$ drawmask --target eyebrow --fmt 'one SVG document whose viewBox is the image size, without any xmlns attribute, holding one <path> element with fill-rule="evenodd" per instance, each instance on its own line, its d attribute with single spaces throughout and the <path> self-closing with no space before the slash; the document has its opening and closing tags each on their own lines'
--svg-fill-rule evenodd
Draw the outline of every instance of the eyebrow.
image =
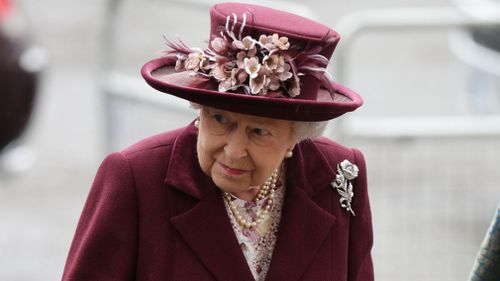
<svg viewBox="0 0 500 281">
<path fill-rule="evenodd" d="M 268 126 L 279 127 L 279 126 L 276 121 L 270 118 L 258 117 L 251 117 L 254 118 L 247 123 L 254 124 L 255 124 L 259 126 Z M 231 112 L 222 110 L 214 108 L 208 108 L 208 113 L 211 114 L 221 114 L 230 119 L 234 119 L 234 115 L 238 113 L 236 113 Z"/>
<path fill-rule="evenodd" d="M 260 125 L 274 126 L 278 126 L 279 125 L 271 120 L 264 120 L 258 119 L 256 120 L 250 120 L 252 121 L 248 123 L 254 123 Z"/>
</svg>

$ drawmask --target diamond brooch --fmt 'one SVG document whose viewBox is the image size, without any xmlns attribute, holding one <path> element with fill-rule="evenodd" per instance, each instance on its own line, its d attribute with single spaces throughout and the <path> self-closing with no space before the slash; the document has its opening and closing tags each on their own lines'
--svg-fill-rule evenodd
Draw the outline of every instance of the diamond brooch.
<svg viewBox="0 0 500 281">
<path fill-rule="evenodd" d="M 340 164 L 337 165 L 337 172 L 335 181 L 330 184 L 335 189 L 336 189 L 340 196 L 340 205 L 355 216 L 355 214 L 351 206 L 352 199 L 354 196 L 353 187 L 351 181 L 357 177 L 359 169 L 356 165 L 347 160 L 343 160 Z"/>
</svg>

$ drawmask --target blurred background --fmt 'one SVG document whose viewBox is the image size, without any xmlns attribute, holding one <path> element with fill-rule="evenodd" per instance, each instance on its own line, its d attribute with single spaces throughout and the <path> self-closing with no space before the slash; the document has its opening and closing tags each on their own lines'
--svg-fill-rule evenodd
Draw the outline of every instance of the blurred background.
<svg viewBox="0 0 500 281">
<path fill-rule="evenodd" d="M 335 1 L 316 0 L 302 1 L 283 0 L 279 1 L 247 1 L 290 11 L 319 21 L 338 31 L 343 36 L 330 64 L 334 79 L 361 93 L 366 104 L 355 113 L 336 120 L 329 125 L 327 135 L 349 146 L 357 147 L 364 151 L 368 167 L 375 239 L 373 251 L 376 279 L 385 281 L 422 280 L 454 281 L 467 279 L 475 258 L 500 198 L 500 1 L 405 0 Z M 121 149 L 147 136 L 184 125 L 196 116 L 187 103 L 149 89 L 139 76 L 140 67 L 148 60 L 159 56 L 164 48 L 163 35 L 169 38 L 181 37 L 189 46 L 205 46 L 209 31 L 209 7 L 216 1 L 204 0 L 90 0 L 84 1 L 50 0 L 0 0 L 0 212 L 0 280 L 31 281 L 60 279 L 74 230 L 98 165 L 107 153 Z"/>
</svg>

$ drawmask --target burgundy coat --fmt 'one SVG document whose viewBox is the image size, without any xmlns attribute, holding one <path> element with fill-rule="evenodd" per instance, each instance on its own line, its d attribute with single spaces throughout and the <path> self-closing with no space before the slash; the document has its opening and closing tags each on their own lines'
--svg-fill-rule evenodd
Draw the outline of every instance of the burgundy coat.
<svg viewBox="0 0 500 281">
<path fill-rule="evenodd" d="M 120 152 L 109 155 L 103 162 L 98 171 L 80 219 L 63 274 L 63 280 L 89 280 L 93 281 L 118 280 L 208 280 L 249 281 L 253 279 L 230 223 L 220 191 L 209 177 L 201 171 L 196 154 L 196 138 L 197 130 L 193 125 L 148 138 Z M 365 164 L 362 154 L 356 150 L 346 148 L 325 138 L 321 138 L 313 141 L 307 140 L 296 145 L 293 157 L 286 160 L 286 192 L 278 236 L 266 280 L 333 280 L 366 281 L 373 280 L 373 270 L 371 257 L 372 237 L 371 215 L 368 198 Z M 353 182 L 355 195 L 352 204 L 356 216 L 352 216 L 340 206 L 338 193 L 330 185 L 336 174 L 336 165 L 345 159 L 356 164 L 360 170 L 359 176 Z"/>
</svg>

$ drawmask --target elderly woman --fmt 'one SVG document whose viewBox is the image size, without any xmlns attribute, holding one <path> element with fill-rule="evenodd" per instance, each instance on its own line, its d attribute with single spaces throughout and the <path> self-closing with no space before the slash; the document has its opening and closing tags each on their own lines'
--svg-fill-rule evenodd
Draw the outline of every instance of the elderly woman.
<svg viewBox="0 0 500 281">
<path fill-rule="evenodd" d="M 142 75 L 149 84 L 158 90 L 190 101 L 199 113 L 199 117 L 186 127 L 148 138 L 122 151 L 108 156 L 99 169 L 80 219 L 64 272 L 63 280 L 349 280 L 368 281 L 374 278 L 371 258 L 372 230 L 364 158 L 358 150 L 347 148 L 328 139 L 319 137 L 327 121 L 359 107 L 363 103 L 357 94 L 329 79 L 325 69 L 339 38 L 336 32 L 323 25 L 295 15 L 254 5 L 225 3 L 212 6 L 210 43 L 206 49 L 191 48 L 181 42 L 166 41 L 169 48 L 164 57 L 150 61 L 142 68 Z"/>
</svg>

